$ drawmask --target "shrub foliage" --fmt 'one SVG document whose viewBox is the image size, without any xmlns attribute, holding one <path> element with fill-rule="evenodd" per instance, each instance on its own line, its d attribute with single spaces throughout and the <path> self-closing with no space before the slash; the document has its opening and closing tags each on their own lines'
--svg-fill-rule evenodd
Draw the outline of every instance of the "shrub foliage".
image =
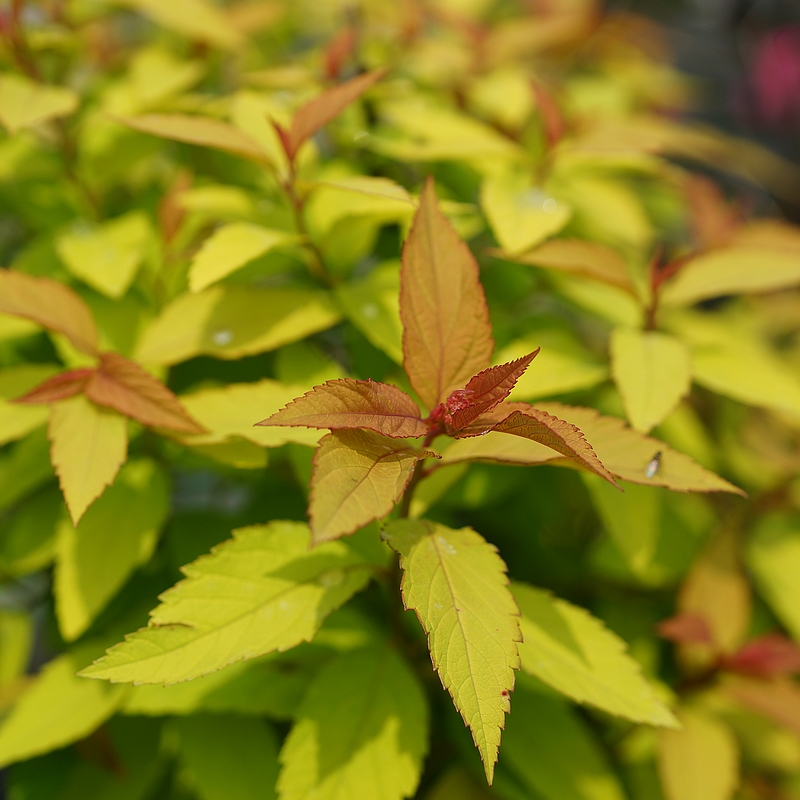
<svg viewBox="0 0 800 800">
<path fill-rule="evenodd" d="M 256 800 L 464 800 L 720 800 L 800 797 L 800 404 L 800 230 L 782 219 L 773 200 L 797 199 L 798 169 L 752 144 L 680 120 L 693 101 L 693 87 L 668 66 L 659 32 L 640 18 L 604 14 L 588 0 L 519 3 L 503 0 L 362 0 L 357 3 L 182 0 L 15 0 L 0 9 L 0 164 L 2 204 L 0 291 L 0 759 L 10 800 Z"/>
</svg>

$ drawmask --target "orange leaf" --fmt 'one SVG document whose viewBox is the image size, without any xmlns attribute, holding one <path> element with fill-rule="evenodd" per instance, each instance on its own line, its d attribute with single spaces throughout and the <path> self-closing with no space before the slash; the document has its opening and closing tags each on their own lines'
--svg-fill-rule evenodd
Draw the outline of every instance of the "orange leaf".
<svg viewBox="0 0 800 800">
<path fill-rule="evenodd" d="M 488 367 L 494 346 L 488 311 L 476 260 L 438 207 L 433 182 L 429 177 L 421 196 L 420 204 L 402 254 L 400 298 L 400 312 L 404 328 L 403 335 L 404 366 L 412 386 L 430 410 L 436 406 L 475 375 Z"/>
<path fill-rule="evenodd" d="M 0 312 L 26 318 L 50 330 L 61 333 L 68 337 L 74 346 L 83 352 L 92 355 L 97 353 L 98 333 L 90 310 L 81 298 L 68 287 L 54 280 L 35 277 L 15 271 L 0 268 Z"/>
<path fill-rule="evenodd" d="M 617 486 L 613 476 L 604 466 L 578 427 L 538 409 L 531 407 L 524 412 L 517 410 L 493 428 L 494 431 L 512 434 L 543 444 L 607 480 L 613 485 Z"/>
<path fill-rule="evenodd" d="M 100 368 L 93 373 L 86 388 L 86 396 L 99 405 L 111 408 L 148 426 L 167 429 L 184 433 L 204 433 L 205 429 L 192 419 L 185 410 L 176 396 L 164 385 L 137 364 L 115 353 L 103 353 Z"/>
<path fill-rule="evenodd" d="M 746 643 L 735 653 L 724 661 L 725 668 L 732 671 L 766 678 L 786 676 L 800 672 L 800 647 L 795 643 L 781 634 L 773 632 L 758 637 Z"/>
<path fill-rule="evenodd" d="M 290 162 L 294 161 L 296 155 L 301 145 L 317 131 L 335 118 L 351 103 L 385 75 L 385 70 L 379 69 L 361 75 L 345 83 L 328 90 L 316 97 L 300 108 L 294 116 L 288 135 L 278 132 Z"/>
<path fill-rule="evenodd" d="M 445 404 L 447 414 L 445 418 L 451 432 L 462 430 L 484 413 L 495 407 L 509 395 L 518 380 L 539 352 L 540 347 L 527 355 L 513 361 L 484 370 L 471 378 L 464 389 L 455 390 L 448 398 Z"/>
<path fill-rule="evenodd" d="M 406 393 L 394 386 L 370 380 L 357 380 L 345 378 L 329 381 L 312 389 L 257 425 L 270 426 L 295 426 L 332 429 L 368 429 L 393 438 L 420 437 L 425 435 L 427 427 L 421 419 L 417 405 Z"/>
<path fill-rule="evenodd" d="M 73 370 L 56 375 L 46 380 L 25 394 L 13 400 L 13 402 L 28 404 L 50 403 L 67 398 L 84 391 L 87 382 L 94 371 L 93 369 L 86 368 Z"/>
<path fill-rule="evenodd" d="M 731 677 L 722 684 L 726 693 L 736 701 L 772 720 L 782 726 L 800 735 L 800 686 L 794 681 L 787 678 L 775 679 L 770 681 L 736 677 Z"/>
<path fill-rule="evenodd" d="M 353 430 L 334 431 L 322 438 L 314 457 L 309 504 L 309 512 L 313 542 L 317 543 L 350 534 L 372 521 L 389 513 L 408 485 L 417 462 L 435 454 L 403 446 L 392 440 L 369 431 Z"/>
</svg>

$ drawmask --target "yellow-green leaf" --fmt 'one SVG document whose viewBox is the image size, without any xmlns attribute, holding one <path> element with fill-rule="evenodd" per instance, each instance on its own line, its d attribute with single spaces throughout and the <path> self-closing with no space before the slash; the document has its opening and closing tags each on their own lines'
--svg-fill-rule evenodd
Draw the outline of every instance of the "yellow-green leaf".
<svg viewBox="0 0 800 800">
<path fill-rule="evenodd" d="M 182 295 L 167 306 L 145 331 L 137 347 L 136 360 L 145 364 L 170 365 L 203 354 L 223 359 L 237 359 L 243 356 L 268 351 L 328 328 L 337 322 L 340 316 L 327 295 L 319 291 L 296 288 L 259 289 L 240 286 L 215 286 L 201 292 Z"/>
<path fill-rule="evenodd" d="M 172 684 L 205 675 L 228 665 L 277 650 L 282 651 L 313 638 L 325 617 L 366 585 L 374 568 L 344 542 L 330 542 L 310 550 L 310 533 L 306 525 L 292 522 L 273 522 L 266 525 L 239 529 L 231 539 L 183 569 L 187 578 L 162 596 L 162 603 L 153 611 L 149 626 L 127 636 L 125 641 L 110 649 L 107 655 L 82 672 L 83 676 L 121 682 Z"/>
<path fill-rule="evenodd" d="M 244 222 L 226 225 L 218 229 L 205 241 L 192 262 L 189 274 L 189 283 L 192 291 L 197 292 L 220 280 L 259 256 L 275 248 L 296 240 L 295 236 L 284 231 L 275 230 Z"/>
<path fill-rule="evenodd" d="M 47 421 L 48 411 L 47 406 L 22 404 L 7 402 L 14 398 L 19 397 L 55 374 L 58 370 L 55 366 L 44 364 L 24 364 L 0 371 L 0 445 L 21 438 Z"/>
<path fill-rule="evenodd" d="M 31 646 L 33 642 L 33 622 L 31 614 L 24 611 L 0 609 L 0 687 L 4 687 L 11 681 L 25 673 L 31 654 Z"/>
<path fill-rule="evenodd" d="M 570 206 L 553 198 L 540 188 L 531 186 L 528 176 L 523 170 L 498 173 L 485 179 L 481 189 L 481 204 L 501 248 L 508 254 L 516 255 L 531 249 L 559 231 L 567 224 L 572 213 Z"/>
<path fill-rule="evenodd" d="M 123 4 L 139 10 L 169 29 L 188 37 L 213 44 L 222 48 L 232 50 L 241 44 L 242 38 L 241 34 L 219 7 L 208 0 L 170 0 L 164 3 L 157 0 L 119 0 Z"/>
<path fill-rule="evenodd" d="M 264 379 L 255 383 L 229 384 L 221 388 L 203 389 L 180 397 L 181 403 L 192 418 L 197 420 L 210 433 L 185 437 L 184 443 L 191 446 L 198 446 L 221 443 L 232 437 L 240 437 L 264 447 L 277 447 L 290 442 L 308 445 L 315 445 L 323 435 L 321 431 L 307 428 L 285 428 L 256 426 L 257 422 L 275 412 L 306 391 L 308 387 L 288 385 L 269 379 Z"/>
<path fill-rule="evenodd" d="M 153 461 L 146 460 L 128 462 L 121 470 L 116 481 L 86 513 L 75 528 L 68 520 L 62 520 L 57 529 L 57 557 L 54 585 L 56 612 L 62 636 L 69 641 L 81 635 L 119 589 L 135 568 L 149 559 L 156 545 L 159 531 L 169 510 L 169 489 L 166 477 Z"/>
<path fill-rule="evenodd" d="M 0 454 L 0 510 L 7 509 L 39 485 L 52 478 L 52 469 L 49 456 L 49 444 L 47 440 L 46 430 L 42 427 L 37 429 L 5 451 Z"/>
<path fill-rule="evenodd" d="M 522 614 L 520 624 L 523 640 L 519 647 L 522 669 L 578 702 L 591 704 L 611 714 L 640 722 L 664 726 L 675 726 L 675 720 L 670 711 L 660 702 L 650 684 L 644 679 L 636 662 L 626 651 L 625 643 L 585 610 L 557 598 L 542 590 L 520 583 L 513 583 L 512 591 Z"/>
<path fill-rule="evenodd" d="M 310 493 L 309 510 L 313 540 L 319 542 L 350 534 L 372 521 L 388 514 L 407 486 L 418 461 L 433 454 L 406 446 L 396 440 L 366 430 L 337 430 L 323 437 L 315 454 Z"/>
<path fill-rule="evenodd" d="M 543 244 L 532 251 L 514 258 L 516 262 L 599 281 L 625 290 L 633 293 L 631 281 L 625 261 L 614 249 L 602 243 L 569 238 L 560 238 Z"/>
<path fill-rule="evenodd" d="M 151 237 L 151 227 L 145 212 L 133 211 L 125 215 L 96 226 L 81 222 L 57 238 L 56 247 L 59 256 L 72 274 L 108 297 L 118 299 L 123 296 L 133 281 Z"/>
<path fill-rule="evenodd" d="M 278 772 L 278 743 L 274 731 L 260 719 L 236 715 L 210 714 L 197 714 L 176 720 L 176 726 L 179 739 L 179 759 L 185 771 L 182 775 L 193 788 L 200 800 L 273 800 L 276 796 L 274 788 Z"/>
<path fill-rule="evenodd" d="M 731 800 L 739 782 L 739 759 L 737 743 L 731 731 L 724 724 L 696 711 L 683 709 L 677 714 L 683 729 L 661 731 L 658 744 L 658 765 L 662 788 L 666 800 Z"/>
<path fill-rule="evenodd" d="M 748 542 L 747 553 L 747 562 L 763 595 L 776 614 L 796 640 L 800 641 L 800 549 L 800 523 L 797 518 L 779 514 L 774 514 L 765 517 L 760 521 Z"/>
<path fill-rule="evenodd" d="M 375 267 L 363 280 L 349 282 L 341 285 L 335 290 L 338 303 L 346 316 L 366 337 L 371 343 L 384 352 L 397 364 L 402 364 L 403 357 L 402 346 L 402 324 L 400 318 L 398 298 L 399 292 L 399 264 L 389 263 Z"/>
<path fill-rule="evenodd" d="M 587 474 L 581 474 L 607 532 L 633 574 L 642 575 L 647 571 L 655 552 L 660 530 L 660 519 L 662 511 L 661 488 L 632 484 L 625 487 L 624 492 L 616 491 L 605 482 Z"/>
<path fill-rule="evenodd" d="M 127 687 L 114 687 L 80 679 L 75 674 L 86 662 L 80 655 L 64 654 L 47 663 L 0 725 L 0 767 L 62 747 L 85 737 L 111 716 L 124 698 Z"/>
<path fill-rule="evenodd" d="M 751 246 L 736 245 L 697 256 L 684 263 L 676 276 L 663 287 L 659 299 L 666 305 L 687 305 L 709 298 L 732 294 L 740 294 L 772 291 L 800 284 L 800 250 L 771 249 L 767 246 Z"/>
<path fill-rule="evenodd" d="M 691 384 L 691 363 L 689 351 L 683 343 L 669 335 L 654 331 L 644 331 L 617 327 L 611 335 L 611 359 L 613 375 L 622 398 L 628 419 L 635 430 L 646 433 L 665 418 L 688 392 Z"/>
<path fill-rule="evenodd" d="M 484 765 L 487 779 L 491 784 L 506 713 L 510 710 L 509 693 L 514 689 L 514 670 L 520 667 L 518 648 L 521 637 L 517 606 L 508 588 L 505 565 L 494 547 L 469 528 L 454 530 L 434 522 L 416 520 L 393 522 L 385 532 L 390 546 L 400 554 L 403 572 L 402 591 L 406 608 L 414 610 L 427 634 L 433 664 L 466 724 L 470 727 Z"/>
<path fill-rule="evenodd" d="M 626 796 L 600 744 L 580 717 L 560 699 L 529 690 L 521 685 L 514 694 L 514 707 L 504 736 L 501 766 L 510 770 L 535 797 L 544 800 L 623 800 Z"/>
<path fill-rule="evenodd" d="M 800 420 L 800 381 L 789 364 L 783 361 L 771 350 L 760 344 L 737 337 L 724 345 L 693 348 L 692 353 L 692 367 L 694 380 L 706 388 L 746 404 L 786 413 L 795 419 Z"/>
<path fill-rule="evenodd" d="M 281 770 L 277 787 L 281 800 L 343 800 L 347 798 L 368 798 L 372 800 L 401 800 L 415 793 L 427 747 L 428 710 L 425 695 L 414 674 L 398 655 L 383 644 L 340 656 L 321 671 L 309 688 L 294 725 L 280 753 Z"/>
<path fill-rule="evenodd" d="M 79 97 L 73 90 L 61 87 L 39 84 L 21 76 L 7 72 L 0 76 L 0 121 L 12 135 L 24 127 L 73 113 L 78 107 Z"/>
<path fill-rule="evenodd" d="M 134 117 L 125 117 L 118 119 L 121 123 L 139 132 L 196 145 L 215 148 L 261 163 L 269 163 L 268 156 L 260 146 L 251 138 L 234 126 L 216 119 L 208 117 L 174 114 L 151 114 Z"/>
<path fill-rule="evenodd" d="M 596 410 L 549 402 L 537 403 L 536 407 L 575 425 L 581 430 L 603 464 L 615 477 L 634 483 L 664 487 L 677 491 L 694 491 L 701 492 L 722 491 L 744 494 L 741 490 L 660 441 L 644 435 L 629 428 L 618 418 L 600 415 Z M 470 460 L 480 460 L 504 463 L 530 465 L 551 462 L 559 466 L 570 466 L 570 462 L 540 443 L 491 432 L 483 436 L 456 441 L 443 452 L 442 464 L 450 464 Z M 656 454 L 660 453 L 658 467 L 652 475 L 648 469 Z"/>
<path fill-rule="evenodd" d="M 51 411 L 48 433 L 51 444 L 51 462 L 58 476 L 61 489 L 73 522 L 76 526 L 88 507 L 114 480 L 127 454 L 127 419 L 115 412 L 97 406 L 80 394 L 54 404 Z"/>
</svg>

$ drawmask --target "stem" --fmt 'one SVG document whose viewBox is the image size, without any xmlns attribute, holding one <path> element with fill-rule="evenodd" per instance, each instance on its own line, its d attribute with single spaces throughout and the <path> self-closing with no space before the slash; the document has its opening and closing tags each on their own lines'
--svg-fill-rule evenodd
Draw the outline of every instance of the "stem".
<svg viewBox="0 0 800 800">
<path fill-rule="evenodd" d="M 304 199 L 298 195 L 295 187 L 296 177 L 293 164 L 290 164 L 290 176 L 281 184 L 292 207 L 296 230 L 303 239 L 310 256 L 309 269 L 314 278 L 329 288 L 333 286 L 334 281 L 324 266 L 324 262 L 320 251 L 309 235 L 305 222 L 303 214 Z"/>
<path fill-rule="evenodd" d="M 419 482 L 429 474 L 423 467 L 425 459 L 420 459 L 415 466 L 408 484 L 401 500 L 399 508 L 399 518 L 402 519 L 408 518 L 414 493 Z M 440 433 L 439 428 L 433 428 L 426 436 L 422 444 L 423 449 L 429 447 L 433 441 Z"/>
</svg>

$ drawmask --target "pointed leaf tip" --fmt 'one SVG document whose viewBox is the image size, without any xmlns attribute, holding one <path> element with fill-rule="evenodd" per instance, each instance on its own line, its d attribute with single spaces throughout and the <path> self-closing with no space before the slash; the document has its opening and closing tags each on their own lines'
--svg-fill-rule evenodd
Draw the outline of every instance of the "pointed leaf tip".
<svg viewBox="0 0 800 800">
<path fill-rule="evenodd" d="M 392 438 L 420 438 L 426 434 L 427 427 L 420 417 L 419 408 L 407 394 L 395 386 L 374 381 L 344 378 L 328 381 L 289 403 L 282 409 L 255 425 L 264 426 L 296 426 L 335 430 L 348 429 L 367 429 Z"/>
<path fill-rule="evenodd" d="M 539 352 L 540 348 L 513 361 L 486 369 L 471 378 L 463 390 L 455 390 L 445 403 L 449 425 L 454 433 L 465 428 L 482 414 L 492 409 L 504 400 L 510 393 L 519 379 Z"/>
<path fill-rule="evenodd" d="M 461 716 L 470 729 L 483 761 L 487 780 L 491 785 L 506 714 L 510 712 L 510 695 L 515 683 L 515 670 L 520 668 L 518 644 L 522 639 L 517 605 L 508 587 L 505 564 L 494 547 L 471 528 L 455 530 L 436 523 L 420 520 L 401 520 L 390 524 L 385 532 L 389 545 L 400 554 L 403 573 L 401 589 L 405 606 L 415 611 L 427 635 L 432 662 Z"/>
<path fill-rule="evenodd" d="M 523 411 L 515 410 L 504 420 L 491 429 L 495 431 L 512 434 L 541 443 L 603 478 L 616 487 L 620 488 L 611 472 L 606 468 L 597 456 L 592 446 L 586 439 L 581 429 L 574 425 L 539 409 L 531 407 Z"/>
<path fill-rule="evenodd" d="M 403 362 L 411 384 L 429 410 L 444 401 L 452 391 L 464 386 L 473 376 L 489 367 L 494 345 L 486 300 L 479 278 L 478 264 L 467 246 L 460 238 L 438 206 L 433 180 L 428 178 L 411 229 L 402 251 L 400 298 L 400 313 L 403 326 Z"/>
</svg>

